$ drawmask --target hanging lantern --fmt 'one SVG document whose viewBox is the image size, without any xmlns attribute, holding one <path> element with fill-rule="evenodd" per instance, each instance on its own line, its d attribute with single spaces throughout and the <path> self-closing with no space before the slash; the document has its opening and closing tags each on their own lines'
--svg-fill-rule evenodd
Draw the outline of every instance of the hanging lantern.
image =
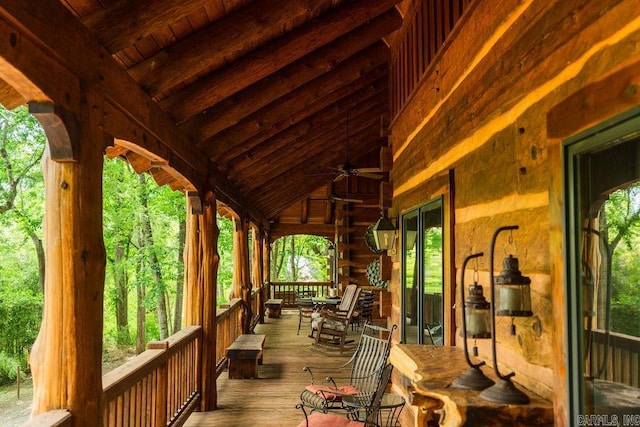
<svg viewBox="0 0 640 427">
<path fill-rule="evenodd" d="M 381 217 L 374 225 L 372 230 L 374 235 L 375 243 L 378 250 L 388 250 L 393 248 L 395 240 L 396 234 L 396 227 L 384 214 L 383 210 Z"/>
<path fill-rule="evenodd" d="M 482 286 L 474 282 L 468 289 L 468 296 L 465 301 L 466 327 L 467 338 L 491 338 L 491 330 L 490 323 L 491 315 L 489 302 L 484 298 Z"/>
<path fill-rule="evenodd" d="M 503 260 L 503 269 L 499 275 L 494 278 L 494 284 L 499 287 L 499 291 L 496 296 L 496 316 L 525 317 L 529 317 L 533 315 L 531 308 L 531 298 L 530 287 L 531 281 L 529 277 L 523 276 L 519 270 L 518 259 L 510 255 Z"/>
</svg>

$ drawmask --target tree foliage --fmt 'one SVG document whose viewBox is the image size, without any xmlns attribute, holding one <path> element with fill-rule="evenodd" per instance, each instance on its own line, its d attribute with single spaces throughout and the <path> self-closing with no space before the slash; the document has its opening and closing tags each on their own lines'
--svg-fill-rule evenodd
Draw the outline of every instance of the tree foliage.
<svg viewBox="0 0 640 427">
<path fill-rule="evenodd" d="M 326 238 L 313 235 L 296 235 L 294 236 L 284 236 L 278 239 L 272 244 L 271 258 L 271 263 L 272 281 L 325 281 L 329 280 L 328 276 L 327 251 L 329 242 Z"/>
<path fill-rule="evenodd" d="M 633 336 L 640 336 L 640 183 L 636 183 L 623 189 L 618 190 L 611 194 L 604 206 L 605 234 L 609 247 L 609 251 L 612 255 L 611 264 L 611 330 Z"/>
<path fill-rule="evenodd" d="M 0 248 L 0 358 L 3 367 L 13 360 L 26 368 L 27 353 L 36 337 L 41 320 L 42 308 L 42 286 L 44 279 L 44 262 L 42 242 L 43 192 L 43 180 L 39 165 L 44 149 L 46 140 L 41 126 L 23 107 L 10 111 L 0 107 L 0 225 L 2 229 L 3 243 Z M 16 368 L 15 365 L 8 367 L 9 371 L 0 366 L 0 381 L 11 377 Z"/>
</svg>

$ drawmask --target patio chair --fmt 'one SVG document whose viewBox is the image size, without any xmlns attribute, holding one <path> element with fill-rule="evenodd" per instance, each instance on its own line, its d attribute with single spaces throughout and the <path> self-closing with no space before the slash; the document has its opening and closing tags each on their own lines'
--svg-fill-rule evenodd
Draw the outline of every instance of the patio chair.
<svg viewBox="0 0 640 427">
<path fill-rule="evenodd" d="M 314 331 L 316 332 L 315 341 L 316 348 L 321 345 L 336 347 L 340 349 L 340 354 L 343 353 L 349 329 L 349 324 L 351 323 L 358 299 L 358 296 L 361 290 L 356 287 L 354 292 L 351 296 L 350 304 L 345 311 L 338 310 L 334 311 L 325 308 L 319 313 L 319 317 L 312 317 L 312 336 Z"/>
<path fill-rule="evenodd" d="M 365 421 L 359 421 L 351 420 L 347 417 L 332 413 L 317 411 L 315 407 L 318 396 L 305 390 L 301 396 L 301 402 L 295 407 L 302 410 L 305 416 L 305 420 L 300 423 L 297 427 L 318 427 L 322 426 L 343 427 L 370 427 L 377 426 L 378 414 L 383 396 L 387 385 L 390 381 L 393 365 L 387 364 L 380 372 L 376 379 L 376 388 L 370 400 L 370 404 L 359 408 L 365 409 L 366 413 Z M 311 413 L 308 414 L 304 407 L 311 408 Z"/>
<path fill-rule="evenodd" d="M 363 321 L 371 323 L 372 319 L 373 308 L 375 301 L 375 292 L 368 290 L 362 290 L 359 298 L 358 305 L 354 314 L 353 319 L 351 324 L 353 331 L 354 326 L 359 329 Z"/>
<path fill-rule="evenodd" d="M 309 337 L 313 338 L 315 336 L 315 332 L 322 316 L 329 312 L 338 317 L 346 317 L 349 311 L 354 311 L 354 302 L 357 302 L 358 297 L 355 293 L 360 291 L 356 284 L 351 284 L 346 287 L 342 298 L 339 304 L 335 307 L 324 306 L 321 310 L 312 314 L 311 327 L 311 332 Z"/>
<path fill-rule="evenodd" d="M 387 360 L 389 354 L 392 335 L 397 326 L 393 325 L 391 329 L 365 323 L 356 350 L 350 359 L 344 364 L 336 367 L 326 366 L 307 366 L 302 369 L 310 373 L 311 383 L 304 389 L 308 392 L 317 395 L 318 404 L 316 409 L 322 411 L 329 409 L 342 409 L 342 396 L 363 393 L 373 393 L 377 384 L 378 377 Z"/>
</svg>

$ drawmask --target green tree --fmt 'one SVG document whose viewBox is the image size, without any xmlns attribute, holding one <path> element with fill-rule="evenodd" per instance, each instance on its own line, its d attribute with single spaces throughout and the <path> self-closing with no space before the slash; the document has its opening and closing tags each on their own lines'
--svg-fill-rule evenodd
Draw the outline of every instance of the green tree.
<svg viewBox="0 0 640 427">
<path fill-rule="evenodd" d="M 44 265 L 44 251 L 42 241 L 43 196 L 44 192 L 43 180 L 39 165 L 45 146 L 46 138 L 40 124 L 22 107 L 10 111 L 0 107 L 0 225 L 3 229 L 3 243 L 0 248 L 0 352 L 19 359 L 20 364 L 26 367 L 27 352 L 37 335 L 42 313 L 42 290 L 45 272 Z"/>
<path fill-rule="evenodd" d="M 640 336 L 640 193 L 640 183 L 636 183 L 612 193 L 601 211 L 602 235 L 608 247 L 604 255 L 604 262 L 608 272 L 611 272 L 611 299 L 610 326 L 611 330 L 629 335 Z M 605 317 L 604 304 L 599 304 L 599 318 Z M 604 301 L 604 294 L 599 295 Z"/>
</svg>

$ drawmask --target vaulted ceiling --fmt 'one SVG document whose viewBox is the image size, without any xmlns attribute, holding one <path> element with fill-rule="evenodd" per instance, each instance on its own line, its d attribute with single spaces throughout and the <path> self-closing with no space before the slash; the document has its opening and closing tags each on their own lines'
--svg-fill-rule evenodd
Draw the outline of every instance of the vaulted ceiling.
<svg viewBox="0 0 640 427">
<path fill-rule="evenodd" d="M 213 168 L 226 179 L 243 200 L 238 202 L 254 207 L 266 220 L 274 220 L 291 204 L 301 200 L 323 187 L 330 191 L 341 166 L 346 162 L 361 168 L 378 168 L 380 148 L 387 145 L 384 128 L 388 121 L 388 74 L 389 50 L 384 38 L 401 26 L 402 18 L 395 6 L 399 0 L 61 0 L 123 68 L 175 123 L 190 144 L 209 157 Z M 113 152 L 126 157 L 128 147 L 121 147 Z"/>
</svg>

